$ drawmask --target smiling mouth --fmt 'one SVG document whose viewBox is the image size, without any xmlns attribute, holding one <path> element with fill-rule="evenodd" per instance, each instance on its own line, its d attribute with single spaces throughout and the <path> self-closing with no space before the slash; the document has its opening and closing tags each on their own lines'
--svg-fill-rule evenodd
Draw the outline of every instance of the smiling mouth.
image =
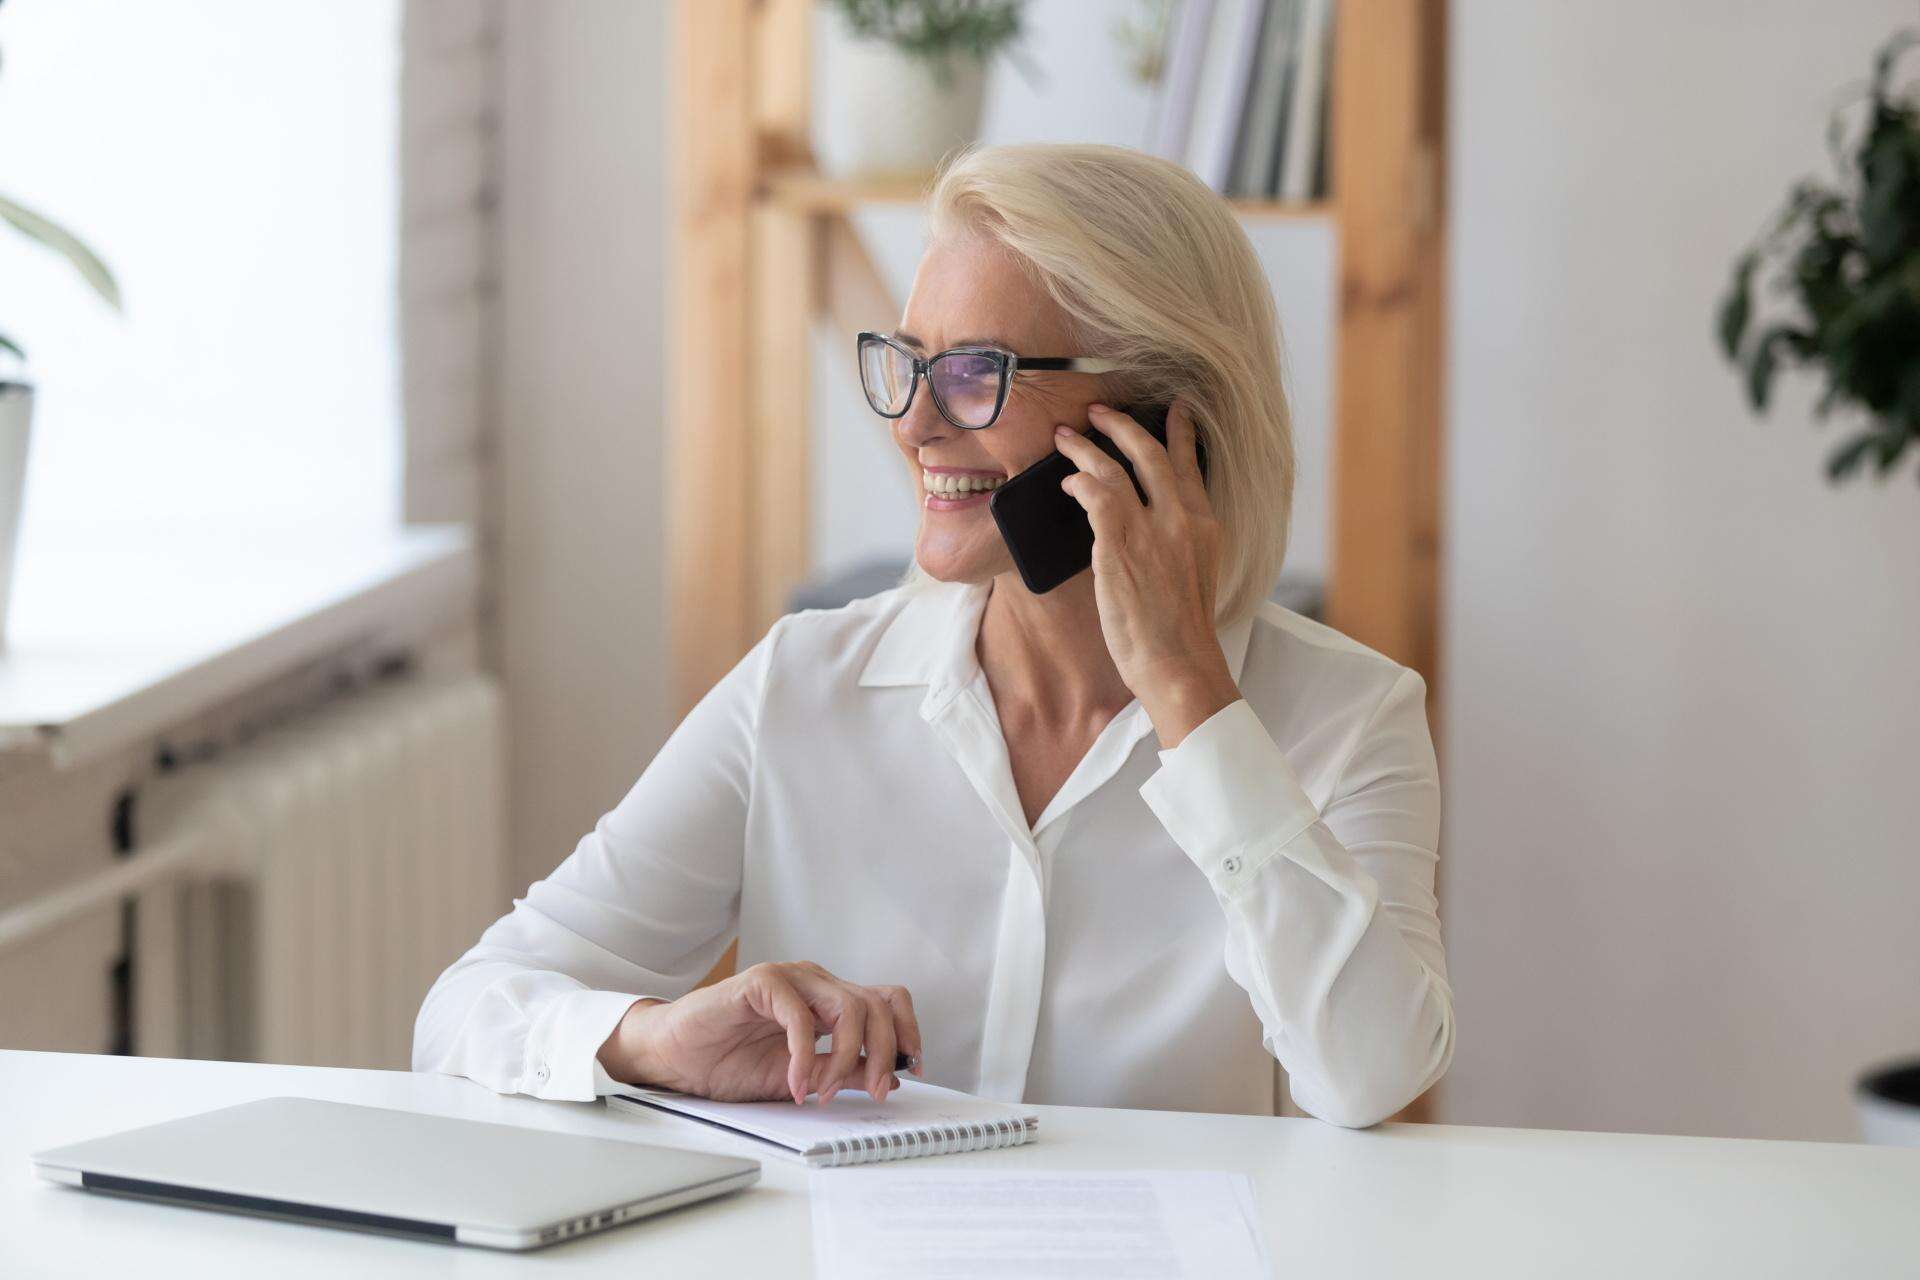
<svg viewBox="0 0 1920 1280">
<path fill-rule="evenodd" d="M 924 471 L 923 476 L 923 490 L 927 495 L 947 499 L 965 499 L 989 493 L 1004 483 L 1007 477 L 998 475 Z"/>
</svg>

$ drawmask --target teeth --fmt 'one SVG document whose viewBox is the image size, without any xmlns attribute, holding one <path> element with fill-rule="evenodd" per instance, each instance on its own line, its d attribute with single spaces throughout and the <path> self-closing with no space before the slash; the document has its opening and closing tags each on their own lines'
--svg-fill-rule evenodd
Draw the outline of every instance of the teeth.
<svg viewBox="0 0 1920 1280">
<path fill-rule="evenodd" d="M 995 489 L 1004 481 L 1004 477 L 979 475 L 971 476 L 946 473 L 923 472 L 923 486 L 926 492 L 939 496 L 950 497 Z"/>
</svg>

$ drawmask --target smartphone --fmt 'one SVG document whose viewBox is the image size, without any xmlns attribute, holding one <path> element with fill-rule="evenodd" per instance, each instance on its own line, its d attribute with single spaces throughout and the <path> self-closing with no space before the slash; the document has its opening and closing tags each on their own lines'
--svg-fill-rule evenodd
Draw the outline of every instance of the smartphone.
<svg viewBox="0 0 1920 1280">
<path fill-rule="evenodd" d="M 1064 479 L 1079 470 L 1072 460 L 1057 450 L 999 486 L 989 497 L 989 507 L 1026 587 L 1037 594 L 1044 594 L 1091 566 L 1094 532 L 1084 508 L 1059 486 Z M 1114 406 L 1140 423 L 1163 447 L 1166 443 L 1167 404 Z M 1101 431 L 1090 427 L 1084 436 L 1122 465 L 1144 503 L 1147 495 L 1124 452 Z M 1197 455 L 1203 478 L 1209 473 L 1205 448 L 1196 440 Z"/>
</svg>

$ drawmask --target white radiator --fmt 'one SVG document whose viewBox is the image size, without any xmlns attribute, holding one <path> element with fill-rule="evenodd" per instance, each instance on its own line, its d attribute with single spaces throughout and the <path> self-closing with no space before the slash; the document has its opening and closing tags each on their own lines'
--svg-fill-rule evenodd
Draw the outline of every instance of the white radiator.
<svg viewBox="0 0 1920 1280">
<path fill-rule="evenodd" d="M 406 1069 L 415 1012 L 432 981 L 508 906 L 500 695 L 489 679 L 464 674 L 454 678 L 403 678 L 348 695 L 203 763 L 187 765 L 141 789 L 135 814 L 136 867 L 147 850 L 165 850 L 182 871 L 136 898 L 132 949 L 133 1049 L 137 1054 Z"/>
</svg>

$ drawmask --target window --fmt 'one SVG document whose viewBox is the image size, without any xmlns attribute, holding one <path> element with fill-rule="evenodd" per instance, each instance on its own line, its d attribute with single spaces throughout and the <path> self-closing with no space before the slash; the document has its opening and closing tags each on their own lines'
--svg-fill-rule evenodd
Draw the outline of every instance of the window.
<svg viewBox="0 0 1920 1280">
<path fill-rule="evenodd" d="M 0 6 L 0 191 L 62 222 L 93 246 L 117 273 L 127 313 L 114 316 L 60 260 L 17 237 L 0 234 L 0 327 L 26 349 L 38 397 L 28 482 L 26 555 L 38 537 L 138 529 L 144 536 L 173 521 L 258 532 L 384 528 L 398 522 L 400 438 L 396 299 L 400 0 L 311 5 L 261 4 L 254 0 L 175 0 L 165 5 L 63 0 Z"/>
</svg>

